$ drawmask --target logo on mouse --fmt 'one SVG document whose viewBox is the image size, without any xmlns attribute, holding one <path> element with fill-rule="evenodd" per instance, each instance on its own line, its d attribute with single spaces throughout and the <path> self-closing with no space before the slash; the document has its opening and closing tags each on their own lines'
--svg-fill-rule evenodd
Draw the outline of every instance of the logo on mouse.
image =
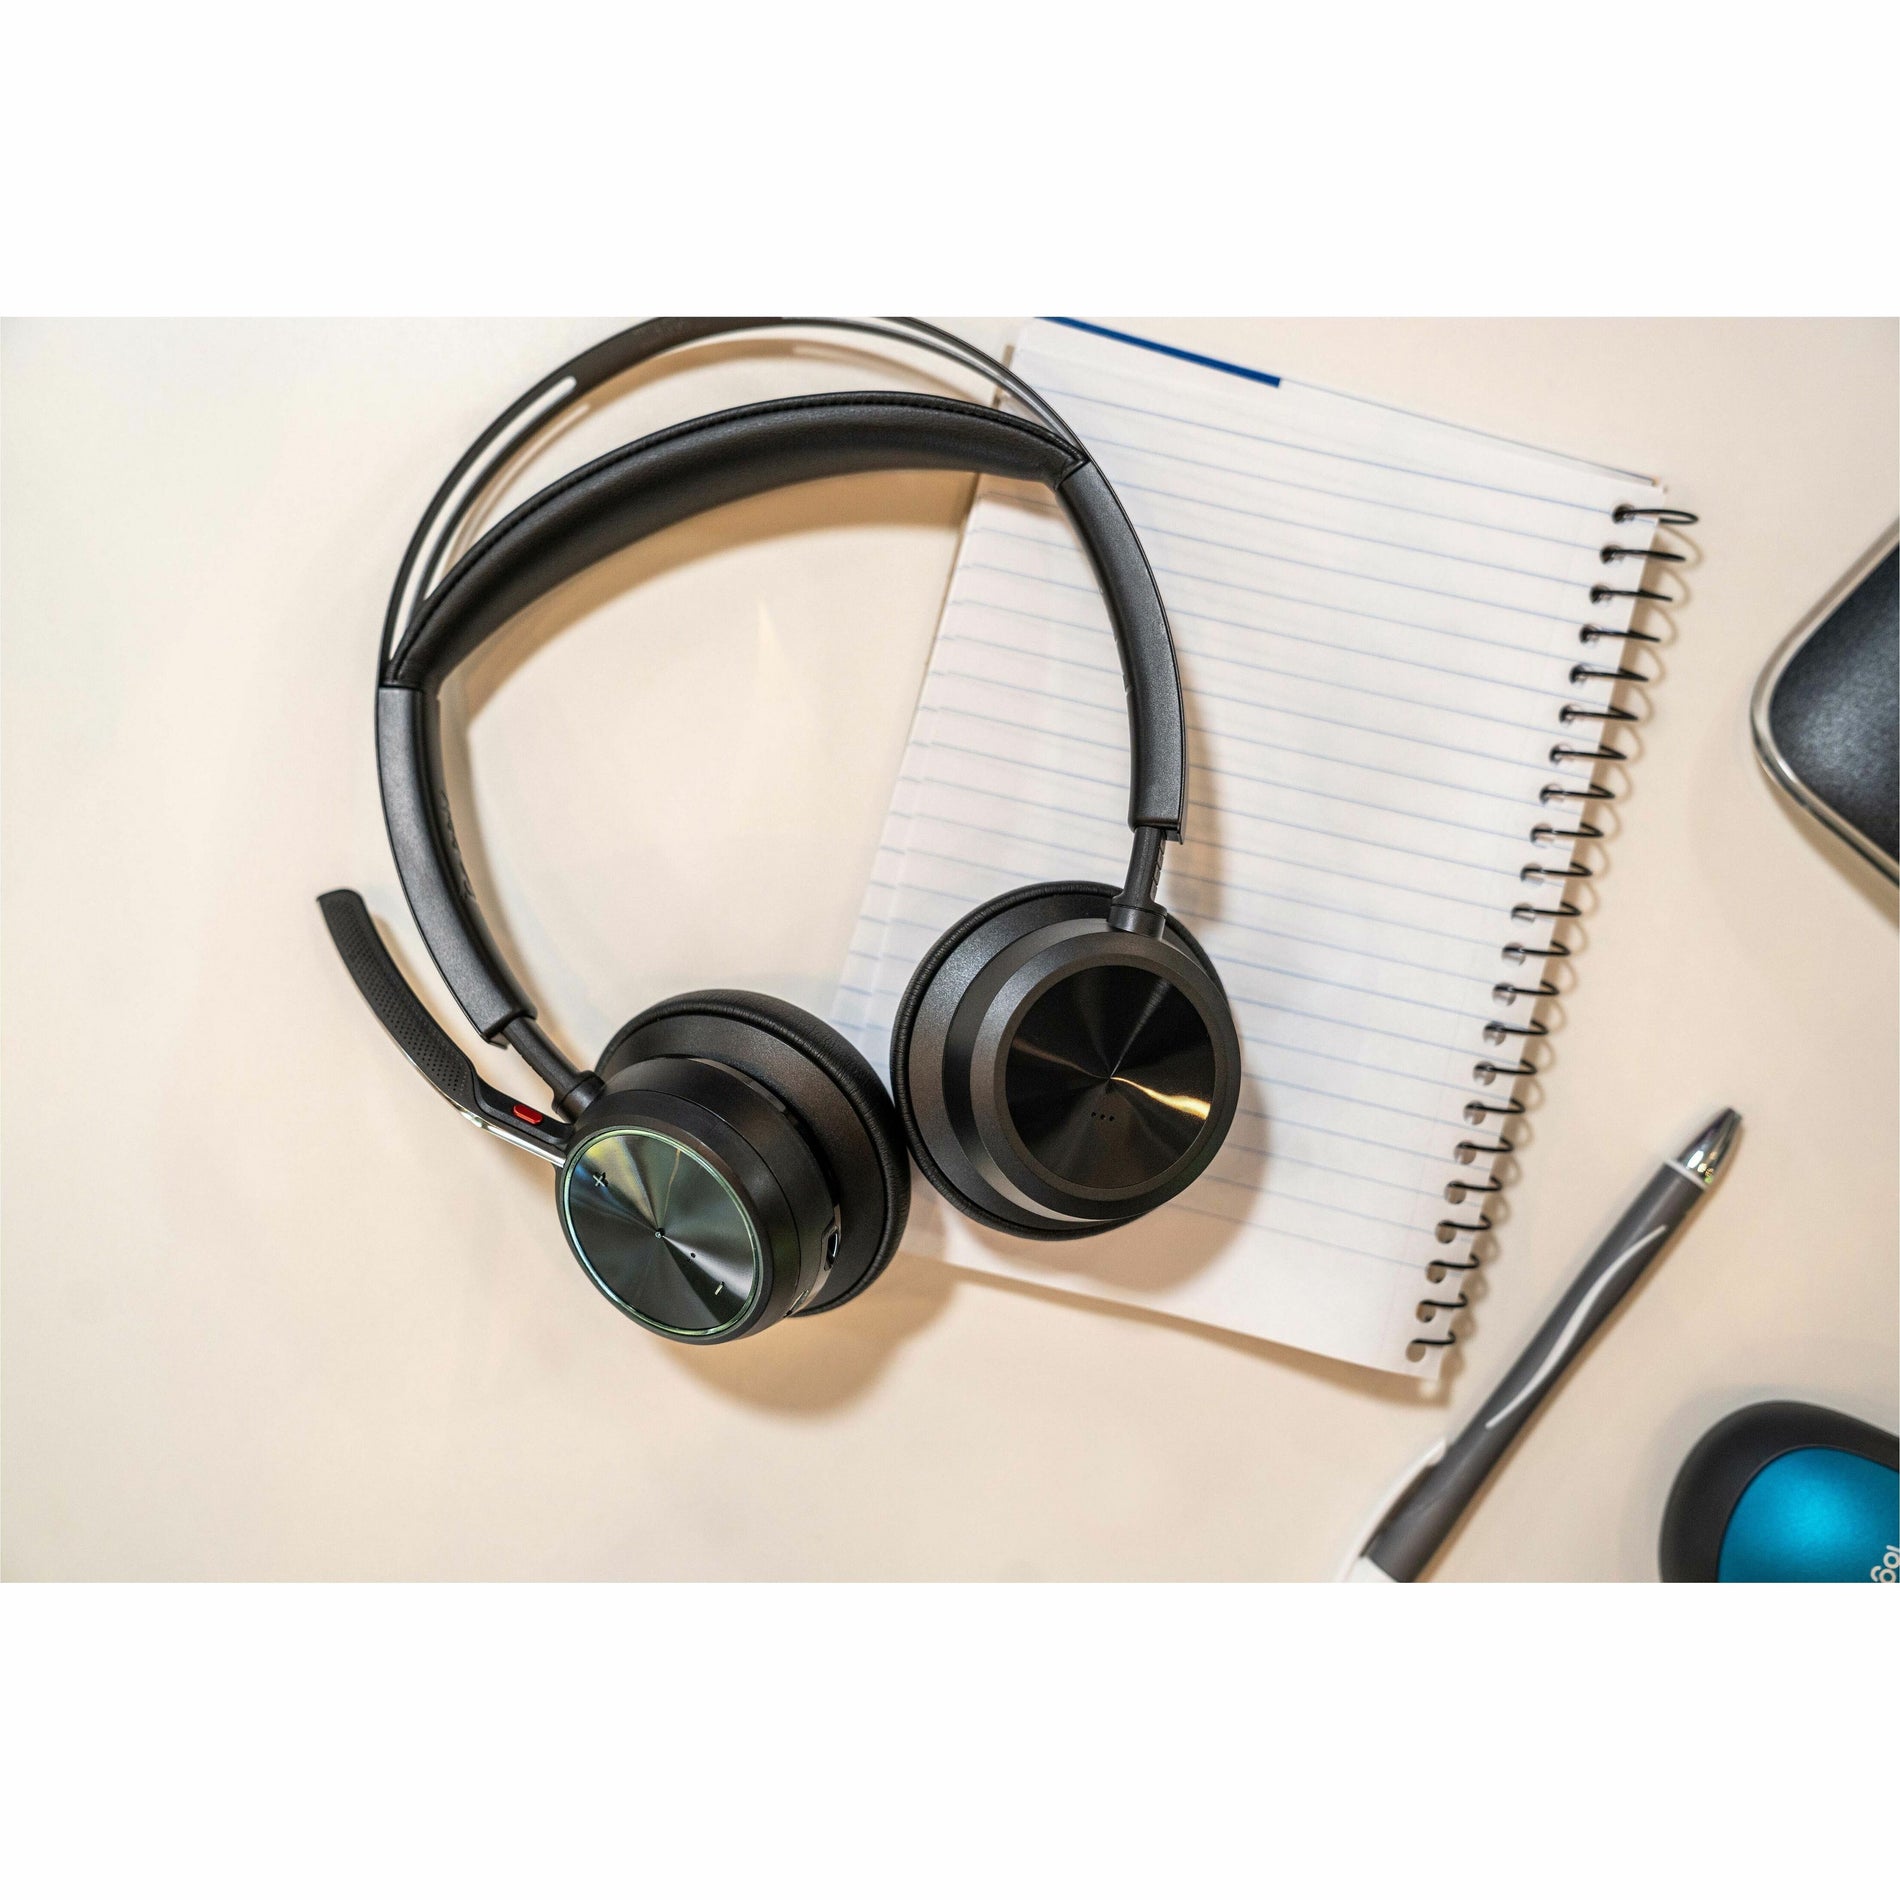
<svg viewBox="0 0 1900 1900">
<path fill-rule="evenodd" d="M 1890 1545 L 1886 1552 L 1884 1562 L 1870 1570 L 1870 1579 L 1878 1583 L 1893 1583 L 1900 1582 L 1900 1547 Z"/>
</svg>

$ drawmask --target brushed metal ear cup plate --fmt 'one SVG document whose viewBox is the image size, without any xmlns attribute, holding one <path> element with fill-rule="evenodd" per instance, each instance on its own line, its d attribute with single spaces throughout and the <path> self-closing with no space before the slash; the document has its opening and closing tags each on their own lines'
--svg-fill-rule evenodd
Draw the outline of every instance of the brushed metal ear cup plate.
<svg viewBox="0 0 1900 1900">
<path fill-rule="evenodd" d="M 1033 886 L 1006 894 L 962 919 L 925 958 L 902 999 L 892 1032 L 893 1092 L 919 1167 L 954 1207 L 1000 1232 L 1040 1239 L 1106 1231 L 1159 1205 L 1195 1178 L 1219 1148 L 1237 1106 L 1241 1057 L 1226 999 L 1204 951 L 1173 922 L 1160 940 L 1108 929 L 1110 885 L 1067 883 Z"/>
<path fill-rule="evenodd" d="M 840 1219 L 835 1258 L 819 1296 L 799 1308 L 799 1316 L 831 1310 L 868 1288 L 898 1250 L 909 1212 L 910 1174 L 902 1127 L 887 1092 L 868 1062 L 827 1024 L 784 1000 L 748 991 L 700 991 L 669 999 L 637 1016 L 610 1040 L 600 1060 L 603 1077 L 647 1056 L 694 1056 L 727 1064 L 752 1077 L 784 1102 L 814 1146 L 818 1160 L 836 1192 Z"/>
</svg>

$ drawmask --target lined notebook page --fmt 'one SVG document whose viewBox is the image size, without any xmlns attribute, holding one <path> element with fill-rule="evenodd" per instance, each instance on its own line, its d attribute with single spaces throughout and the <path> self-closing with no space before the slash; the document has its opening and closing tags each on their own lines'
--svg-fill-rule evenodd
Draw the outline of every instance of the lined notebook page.
<svg viewBox="0 0 1900 1900">
<path fill-rule="evenodd" d="M 1177 1201 L 1113 1235 L 1040 1246 L 991 1233 L 945 1207 L 920 1178 L 907 1246 L 971 1268 L 1158 1310 L 1377 1367 L 1431 1377 L 1450 1304 L 1470 1265 L 1490 1159 L 1458 1150 L 1507 1134 L 1512 1080 L 1483 1067 L 1537 1059 L 1535 1028 L 1534 1004 L 1496 990 L 1540 983 L 1550 920 L 1512 916 L 1514 906 L 1558 904 L 1571 841 L 1531 835 L 1590 815 L 1588 802 L 1541 796 L 1607 768 L 1550 754 L 1601 742 L 1596 720 L 1564 720 L 1565 706 L 1607 704 L 1601 682 L 1572 682 L 1574 665 L 1620 666 L 1623 641 L 1579 642 L 1580 627 L 1626 628 L 1629 601 L 1590 601 L 1592 586 L 1640 584 L 1641 558 L 1603 564 L 1604 544 L 1647 548 L 1647 523 L 1611 524 L 1616 503 L 1655 506 L 1661 492 L 1648 481 L 1319 389 L 1038 320 L 1019 339 L 1014 364 L 1090 443 L 1142 536 L 1169 611 L 1182 669 L 1193 773 L 1186 841 L 1168 851 L 1161 896 L 1210 952 L 1233 1001 L 1246 1067 L 1239 1114 L 1221 1154 Z M 833 1018 L 884 1073 L 894 1009 L 920 956 L 965 911 L 1003 889 L 1053 877 L 1120 881 L 1129 851 L 1125 698 L 1104 606 L 1068 522 L 1044 490 L 985 480 L 974 503 Z"/>
</svg>

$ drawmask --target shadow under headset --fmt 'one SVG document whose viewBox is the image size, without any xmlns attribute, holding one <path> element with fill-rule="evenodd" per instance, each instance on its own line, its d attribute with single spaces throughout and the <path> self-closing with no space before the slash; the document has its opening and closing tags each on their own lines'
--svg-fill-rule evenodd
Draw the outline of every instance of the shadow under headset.
<svg viewBox="0 0 1900 1900">
<path fill-rule="evenodd" d="M 937 1192 L 967 1216 L 1017 1238 L 1054 1239 L 1105 1232 L 1161 1205 L 1197 1178 L 1223 1143 L 1237 1107 L 1241 1057 L 1226 994 L 1208 956 L 1155 901 L 1164 840 L 1179 839 L 1187 803 L 1187 738 L 1172 633 L 1148 561 L 1115 493 L 1077 435 L 1020 377 L 959 339 L 911 319 L 673 318 L 635 326 L 572 359 L 505 410 L 455 465 L 414 534 L 392 590 L 376 682 L 377 761 L 389 838 L 406 899 L 435 964 L 477 1033 L 515 1049 L 548 1085 L 556 1114 L 539 1111 L 488 1086 L 398 972 L 358 894 L 340 889 L 318 899 L 337 949 L 369 1005 L 425 1077 L 472 1121 L 557 1165 L 557 1204 L 567 1241 L 598 1288 L 625 1313 L 668 1338 L 710 1344 L 754 1333 L 783 1317 L 828 1311 L 866 1289 L 899 1247 L 910 1202 L 907 1150 Z M 892 1028 L 890 1094 L 858 1051 L 812 1014 L 769 996 L 730 990 L 693 991 L 644 1009 L 612 1037 L 592 1069 L 577 1069 L 551 1042 L 485 924 L 460 856 L 445 790 L 437 695 L 447 675 L 510 619 L 571 577 L 643 537 L 727 503 L 793 484 L 855 472 L 950 469 L 1038 482 L 1053 491 L 1087 553 L 1107 605 L 1128 696 L 1133 847 L 1123 887 L 1073 880 L 1013 889 L 978 907 L 949 930 L 918 964 Z M 785 324 L 852 331 L 916 345 L 989 377 L 1030 412 L 1030 420 L 958 400 L 881 391 L 807 396 L 729 409 L 652 434 L 597 459 L 532 496 L 442 572 L 445 556 L 508 456 L 594 390 L 649 359 L 706 339 Z"/>
</svg>

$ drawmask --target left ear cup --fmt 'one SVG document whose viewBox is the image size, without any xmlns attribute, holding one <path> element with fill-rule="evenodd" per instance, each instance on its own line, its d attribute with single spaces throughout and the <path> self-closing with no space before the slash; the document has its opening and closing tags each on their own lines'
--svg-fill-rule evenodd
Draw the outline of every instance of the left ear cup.
<svg viewBox="0 0 1900 1900">
<path fill-rule="evenodd" d="M 638 1014 L 609 1041 L 597 1067 L 610 1093 L 634 1065 L 658 1059 L 694 1061 L 733 1069 L 768 1093 L 808 1142 L 835 1199 L 839 1222 L 834 1256 L 816 1293 L 795 1305 L 797 1316 L 830 1310 L 867 1289 L 897 1251 L 904 1231 L 910 1202 L 910 1173 L 903 1133 L 889 1095 L 867 1060 L 829 1025 L 799 1007 L 768 995 L 734 990 L 708 990 L 679 995 Z"/>
<path fill-rule="evenodd" d="M 1037 884 L 1004 894 L 970 913 L 940 939 L 914 973 L 894 1019 L 891 1048 L 893 1094 L 915 1159 L 928 1180 L 953 1206 L 989 1227 L 1026 1239 L 1076 1237 L 1120 1226 L 1170 1199 L 1204 1171 L 1228 1133 L 1239 1101 L 1240 1051 L 1229 1004 L 1213 966 L 1192 935 L 1170 918 L 1160 938 L 1110 928 L 1107 916 L 1116 891 L 1104 883 Z"/>
</svg>

